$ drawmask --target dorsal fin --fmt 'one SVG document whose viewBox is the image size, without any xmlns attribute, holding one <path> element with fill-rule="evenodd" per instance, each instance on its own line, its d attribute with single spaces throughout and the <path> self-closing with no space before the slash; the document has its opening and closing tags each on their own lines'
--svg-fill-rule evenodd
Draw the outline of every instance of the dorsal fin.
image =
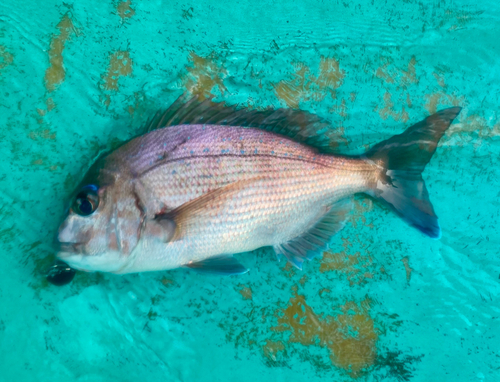
<svg viewBox="0 0 500 382">
<path fill-rule="evenodd" d="M 187 124 L 198 124 L 227 125 L 258 128 L 291 138 L 298 142 L 317 148 L 321 153 L 339 153 L 339 142 L 324 134 L 331 128 L 330 124 L 318 116 L 305 111 L 281 108 L 277 109 L 253 110 L 246 108 L 238 109 L 237 105 L 229 106 L 222 102 L 217 103 L 209 99 L 200 100 L 198 96 L 191 97 L 187 91 L 177 99 L 167 110 L 157 112 L 146 124 L 146 132 L 165 127 Z"/>
</svg>

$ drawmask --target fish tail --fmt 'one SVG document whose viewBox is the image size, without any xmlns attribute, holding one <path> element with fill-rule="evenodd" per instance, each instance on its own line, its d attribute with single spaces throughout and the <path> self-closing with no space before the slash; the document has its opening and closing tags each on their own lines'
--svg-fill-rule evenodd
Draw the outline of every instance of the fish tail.
<svg viewBox="0 0 500 382">
<path fill-rule="evenodd" d="M 369 194 L 389 205 L 398 215 L 410 225 L 432 238 L 439 238 L 441 234 L 437 216 L 429 199 L 429 195 L 422 177 L 422 173 L 435 151 L 439 141 L 447 129 L 460 112 L 461 107 L 454 107 L 439 111 L 420 122 L 410 127 L 404 132 L 379 143 L 370 149 L 365 155 L 365 159 L 380 170 L 377 176 L 372 189 Z"/>
</svg>

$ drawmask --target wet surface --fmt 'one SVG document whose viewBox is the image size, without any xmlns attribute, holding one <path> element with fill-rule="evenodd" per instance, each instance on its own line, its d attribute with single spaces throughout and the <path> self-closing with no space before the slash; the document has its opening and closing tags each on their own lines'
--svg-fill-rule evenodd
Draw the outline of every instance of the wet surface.
<svg viewBox="0 0 500 382">
<path fill-rule="evenodd" d="M 419 1 L 295 2 L 265 4 L 202 1 L 152 4 L 134 1 L 23 4 L 9 0 L 0 5 L 0 200 L 0 257 L 2 261 L 0 329 L 0 369 L 7 380 L 95 381 L 153 379 L 176 381 L 295 381 L 310 380 L 429 381 L 433 380 L 480 381 L 496 380 L 498 375 L 500 243 L 497 158 L 500 151 L 499 81 L 499 5 L 492 1 Z M 371 199 L 359 197 L 346 226 L 322 257 L 304 265 L 302 273 L 280 261 L 267 249 L 237 256 L 251 271 L 238 277 L 206 276 L 183 270 L 124 276 L 73 272 L 54 262 L 54 251 L 50 244 L 67 207 L 66 202 L 91 162 L 102 152 L 139 133 L 146 119 L 172 102 L 186 89 L 197 95 L 253 108 L 294 107 L 317 113 L 332 123 L 331 135 L 338 150 L 358 153 L 442 108 L 458 105 L 464 109 L 444 138 L 423 174 L 443 232 L 440 240 L 428 239 Z"/>
</svg>

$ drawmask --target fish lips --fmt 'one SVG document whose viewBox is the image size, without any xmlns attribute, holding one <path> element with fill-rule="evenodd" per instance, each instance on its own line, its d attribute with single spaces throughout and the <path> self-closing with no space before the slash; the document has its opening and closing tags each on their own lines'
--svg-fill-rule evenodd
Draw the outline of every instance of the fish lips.
<svg viewBox="0 0 500 382">
<path fill-rule="evenodd" d="M 62 242 L 58 242 L 58 252 L 57 256 L 61 258 L 63 258 L 66 256 L 70 256 L 76 254 L 83 254 L 83 245 L 82 243 Z"/>
</svg>

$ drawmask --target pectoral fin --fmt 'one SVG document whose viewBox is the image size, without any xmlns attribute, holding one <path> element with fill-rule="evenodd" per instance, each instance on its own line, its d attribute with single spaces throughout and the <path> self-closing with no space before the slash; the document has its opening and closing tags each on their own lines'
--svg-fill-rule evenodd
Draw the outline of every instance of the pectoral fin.
<svg viewBox="0 0 500 382">
<path fill-rule="evenodd" d="M 206 259 L 202 261 L 196 262 L 189 262 L 183 266 L 202 273 L 207 273 L 221 275 L 235 275 L 242 274 L 248 272 L 248 269 L 244 266 L 232 256 L 223 255 Z"/>
<path fill-rule="evenodd" d="M 260 178 L 253 178 L 255 179 L 246 180 L 232 183 L 226 186 L 219 188 L 190 201 L 169 212 L 158 215 L 154 219 L 168 228 L 175 227 L 175 231 L 169 241 L 176 241 L 186 236 L 191 226 L 197 222 L 199 223 L 202 219 L 210 219 L 216 215 L 224 207 L 225 203 L 233 198 L 241 190 Z"/>
</svg>

